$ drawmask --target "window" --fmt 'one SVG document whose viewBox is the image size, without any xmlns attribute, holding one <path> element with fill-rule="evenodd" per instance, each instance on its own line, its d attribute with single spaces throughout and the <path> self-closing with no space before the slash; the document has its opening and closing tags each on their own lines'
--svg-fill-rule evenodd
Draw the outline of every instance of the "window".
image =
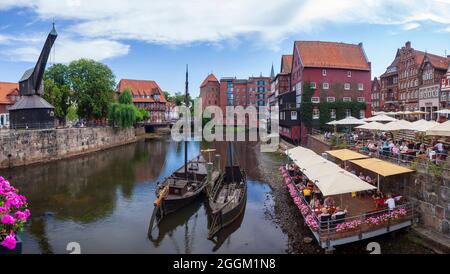
<svg viewBox="0 0 450 274">
<path fill-rule="evenodd" d="M 317 87 L 316 82 L 311 82 L 311 87 L 312 89 L 316 89 Z"/>
<path fill-rule="evenodd" d="M 351 109 L 346 109 L 346 117 L 347 117 L 351 116 Z"/>
<path fill-rule="evenodd" d="M 315 119 L 319 119 L 320 115 L 319 109 L 315 108 L 316 109 L 313 109 L 312 115 L 313 117 L 311 118 Z"/>
<path fill-rule="evenodd" d="M 291 120 L 297 120 L 297 111 L 291 111 Z"/>
<path fill-rule="evenodd" d="M 320 103 L 320 97 L 312 97 L 311 100 L 312 103 Z"/>
<path fill-rule="evenodd" d="M 351 77 L 352 76 L 352 72 L 351 71 L 347 71 L 347 77 Z"/>
<path fill-rule="evenodd" d="M 363 97 L 358 97 L 357 100 L 359 102 L 365 102 L 365 98 Z"/>
<path fill-rule="evenodd" d="M 360 110 L 359 117 L 361 119 L 365 118 L 365 110 Z"/>
<path fill-rule="evenodd" d="M 362 83 L 359 83 L 358 86 L 358 90 L 360 91 L 364 90 L 364 87 Z"/>
<path fill-rule="evenodd" d="M 345 91 L 346 90 L 350 90 L 350 83 L 345 83 L 344 86 Z"/>
<path fill-rule="evenodd" d="M 336 109 L 331 109 L 330 112 L 330 118 L 332 119 L 336 119 Z"/>
<path fill-rule="evenodd" d="M 327 102 L 335 102 L 335 97 L 327 97 Z"/>
<path fill-rule="evenodd" d="M 322 76 L 327 76 L 327 70 L 326 69 L 322 69 Z"/>
<path fill-rule="evenodd" d="M 327 89 L 325 90 L 329 89 L 329 84 L 327 83 L 323 83 L 323 89 Z"/>
<path fill-rule="evenodd" d="M 351 97 L 343 97 L 343 101 L 346 102 L 351 102 Z"/>
</svg>

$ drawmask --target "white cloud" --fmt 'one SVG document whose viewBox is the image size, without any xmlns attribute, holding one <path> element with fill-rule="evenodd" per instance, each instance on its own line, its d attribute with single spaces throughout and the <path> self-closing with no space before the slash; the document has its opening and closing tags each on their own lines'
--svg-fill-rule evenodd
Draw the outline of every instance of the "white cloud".
<svg viewBox="0 0 450 274">
<path fill-rule="evenodd" d="M 403 29 L 407 31 L 416 29 L 420 27 L 420 24 L 419 23 L 411 22 L 412 23 L 407 23 L 403 25 Z"/>
<path fill-rule="evenodd" d="M 56 63 L 67 63 L 73 60 L 84 58 L 100 61 L 111 58 L 127 55 L 129 51 L 130 46 L 119 42 L 105 39 L 76 39 L 73 37 L 67 36 L 56 40 L 50 59 Z M 3 36 L 4 44 L 11 45 L 0 53 L 5 58 L 12 60 L 30 62 L 35 62 L 39 56 L 42 47 L 44 42 L 42 38 L 47 36 L 43 35 L 38 39 L 34 37 L 24 38 L 18 37 L 20 38 L 0 35 L 0 44 L 1 44 Z"/>
<path fill-rule="evenodd" d="M 206 42 L 217 46 L 226 41 L 235 44 L 245 37 L 259 37 L 262 45 L 276 49 L 278 43 L 289 35 L 324 29 L 331 24 L 361 24 L 398 25 L 403 31 L 417 29 L 425 20 L 450 26 L 450 0 L 431 0 L 426 2 L 419 0 L 306 0 L 229 0 L 216 1 L 208 0 L 128 0 L 59 0 L 0 0 L 0 10 L 14 7 L 24 7 L 35 13 L 39 19 L 63 21 L 71 35 L 85 39 L 82 45 L 95 45 L 100 42 L 102 50 L 91 49 L 102 58 L 111 58 L 115 53 L 119 56 L 128 51 L 128 47 L 116 41 L 125 40 L 136 40 L 159 44 L 174 45 L 181 45 L 199 42 Z M 90 50 L 86 49 L 79 52 L 93 56 Z M 77 54 L 67 52 L 65 56 L 77 56 Z M 76 47 L 72 44 L 66 48 Z"/>
</svg>

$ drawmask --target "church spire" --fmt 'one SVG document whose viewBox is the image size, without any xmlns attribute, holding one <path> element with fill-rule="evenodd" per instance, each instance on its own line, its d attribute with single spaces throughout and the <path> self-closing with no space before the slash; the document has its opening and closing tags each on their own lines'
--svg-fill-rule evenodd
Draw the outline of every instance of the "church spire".
<svg viewBox="0 0 450 274">
<path fill-rule="evenodd" d="M 275 78 L 273 63 L 272 63 L 270 76 L 272 80 L 273 79 Z"/>
</svg>

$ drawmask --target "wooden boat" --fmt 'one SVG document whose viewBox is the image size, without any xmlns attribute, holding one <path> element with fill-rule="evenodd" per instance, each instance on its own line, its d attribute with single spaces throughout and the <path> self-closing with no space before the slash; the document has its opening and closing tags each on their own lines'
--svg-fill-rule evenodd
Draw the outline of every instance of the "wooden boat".
<svg viewBox="0 0 450 274">
<path fill-rule="evenodd" d="M 236 220 L 230 223 L 230 225 L 226 226 L 221 229 L 211 238 L 208 239 L 214 243 L 213 249 L 212 247 L 212 252 L 214 252 L 218 251 L 227 240 L 230 241 L 230 239 L 231 235 L 235 232 L 241 227 L 245 214 L 245 206 L 244 204 L 244 209 L 242 213 L 238 216 Z M 211 224 L 212 220 L 211 215 L 208 214 L 208 226 L 211 227 Z"/>
<path fill-rule="evenodd" d="M 229 149 L 228 156 L 228 163 L 225 169 L 225 172 L 215 184 L 209 194 L 209 204 L 211 221 L 208 228 L 208 238 L 211 239 L 223 228 L 231 224 L 236 220 L 244 213 L 247 197 L 247 186 L 246 175 L 239 165 L 234 165 L 232 158 L 232 150 L 231 145 L 228 145 Z"/>
<path fill-rule="evenodd" d="M 173 173 L 173 174 L 165 179 L 158 187 L 156 191 L 157 198 L 154 203 L 155 207 L 158 207 L 157 217 L 161 218 L 182 208 L 191 203 L 201 195 L 207 183 L 207 177 L 206 162 L 202 155 L 198 155 L 197 157 L 187 163 L 187 174 L 186 174 L 184 165 Z"/>
</svg>

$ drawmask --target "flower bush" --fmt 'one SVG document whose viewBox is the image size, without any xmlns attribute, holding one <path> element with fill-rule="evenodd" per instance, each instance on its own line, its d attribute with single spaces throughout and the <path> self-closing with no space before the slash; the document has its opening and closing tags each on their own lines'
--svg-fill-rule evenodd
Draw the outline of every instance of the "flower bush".
<svg viewBox="0 0 450 274">
<path fill-rule="evenodd" d="M 19 194 L 19 191 L 15 188 L 11 186 L 9 182 L 0 176 L 0 245 L 11 250 L 15 249 L 16 245 L 16 233 L 22 231 L 24 226 L 30 215 L 30 212 L 27 207 L 28 207 L 27 201 L 25 196 Z"/>
<path fill-rule="evenodd" d="M 360 227 L 361 223 L 361 221 L 359 220 L 352 220 L 354 221 L 350 221 L 342 223 L 336 225 L 336 231 L 339 232 L 347 231 L 356 229 Z"/>
<path fill-rule="evenodd" d="M 311 229 L 315 231 L 318 230 L 318 226 L 319 227 L 317 222 L 313 216 L 312 214 L 305 216 L 305 222 Z"/>
</svg>

